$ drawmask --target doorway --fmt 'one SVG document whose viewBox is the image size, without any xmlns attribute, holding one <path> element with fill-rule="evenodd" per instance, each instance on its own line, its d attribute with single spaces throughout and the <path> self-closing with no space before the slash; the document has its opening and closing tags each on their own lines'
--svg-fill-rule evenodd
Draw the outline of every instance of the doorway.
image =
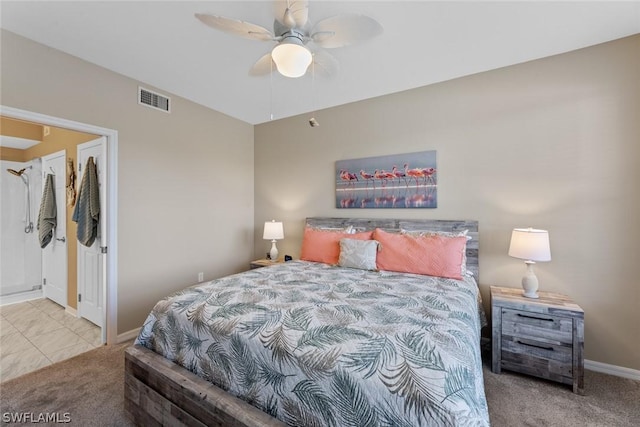
<svg viewBox="0 0 640 427">
<path fill-rule="evenodd" d="M 102 312 L 102 343 L 115 344 L 117 340 L 117 218 L 117 153 L 118 133 L 114 130 L 91 125 L 5 106 L 0 106 L 0 115 L 14 119 L 38 123 L 46 126 L 50 126 L 102 136 L 106 139 L 105 159 L 106 181 L 104 190 L 107 209 L 101 213 L 101 221 L 103 225 L 103 237 L 100 250 L 103 255 L 101 262 L 103 267 L 100 272 L 103 285 L 102 290 L 102 301 L 104 301 L 104 308 Z"/>
</svg>

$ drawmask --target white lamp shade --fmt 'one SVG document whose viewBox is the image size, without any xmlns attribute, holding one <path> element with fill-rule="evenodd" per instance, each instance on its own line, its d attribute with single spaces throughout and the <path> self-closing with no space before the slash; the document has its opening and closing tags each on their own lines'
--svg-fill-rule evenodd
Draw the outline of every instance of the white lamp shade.
<svg viewBox="0 0 640 427">
<path fill-rule="evenodd" d="M 551 261 L 549 239 L 548 231 L 530 228 L 517 228 L 513 230 L 508 254 L 509 256 L 521 259 L 533 261 Z"/>
<path fill-rule="evenodd" d="M 283 75 L 287 77 L 295 78 L 303 76 L 312 61 L 312 54 L 302 43 L 297 37 L 288 37 L 275 47 L 272 51 L 272 58 L 279 72 Z"/>
<path fill-rule="evenodd" d="M 279 240 L 284 238 L 283 226 L 283 222 L 277 222 L 273 220 L 269 222 L 265 222 L 263 235 L 263 239 L 268 240 Z"/>
</svg>

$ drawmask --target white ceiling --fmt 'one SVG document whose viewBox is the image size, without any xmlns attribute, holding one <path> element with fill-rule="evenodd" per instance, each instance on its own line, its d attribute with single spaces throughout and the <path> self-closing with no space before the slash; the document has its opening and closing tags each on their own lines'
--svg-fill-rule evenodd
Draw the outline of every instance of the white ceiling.
<svg viewBox="0 0 640 427">
<path fill-rule="evenodd" d="M 0 147 L 14 148 L 23 150 L 31 147 L 40 143 L 41 141 L 22 138 L 4 135 L 0 135 Z"/>
<path fill-rule="evenodd" d="M 331 79 L 316 76 L 313 91 L 311 76 L 290 80 L 281 76 L 250 77 L 247 72 L 254 62 L 273 47 L 274 43 L 247 40 L 230 36 L 207 27 L 194 18 L 194 13 L 203 12 L 226 16 L 272 28 L 274 7 L 270 1 L 161 1 L 149 2 L 99 1 L 68 2 L 48 1 L 4 1 L 0 3 L 0 27 L 148 84 L 253 124 L 290 116 L 413 88 L 552 55 L 640 33 L 640 1 L 537 2 L 425 1 L 310 1 L 309 17 L 314 22 L 341 13 L 363 13 L 379 21 L 385 30 L 382 35 L 363 44 L 330 50 L 340 63 L 340 72 Z"/>
</svg>

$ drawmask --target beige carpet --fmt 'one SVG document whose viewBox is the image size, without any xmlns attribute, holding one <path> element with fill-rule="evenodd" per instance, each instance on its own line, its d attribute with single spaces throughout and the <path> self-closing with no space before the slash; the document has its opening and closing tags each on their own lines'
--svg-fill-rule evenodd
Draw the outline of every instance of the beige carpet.
<svg viewBox="0 0 640 427">
<path fill-rule="evenodd" d="M 520 426 L 640 426 L 640 381 L 634 381 L 588 371 L 585 376 L 586 396 L 574 395 L 568 387 L 545 381 L 506 372 L 500 375 L 492 374 L 486 363 L 484 372 L 486 392 L 492 425 L 509 427 Z M 0 412 L 3 418 L 8 414 L 28 413 L 37 418 L 39 414 L 56 413 L 62 421 L 67 413 L 73 426 L 132 426 L 123 409 L 123 390 L 124 350 L 130 343 L 113 346 L 105 346 L 2 384 L 0 388 Z M 6 425 L 5 419 L 0 419 L 1 425 Z M 44 422 L 32 425 L 49 425 Z"/>
<path fill-rule="evenodd" d="M 46 425 L 105 426 L 123 427 L 134 425 L 125 417 L 123 392 L 124 386 L 124 350 L 131 342 L 118 345 L 101 347 L 83 354 L 0 384 L 0 412 L 4 418 L 6 413 L 15 414 L 30 413 L 35 418 L 56 412 L 59 420 L 64 420 L 67 416 L 71 422 L 67 424 L 40 423 L 10 424 L 19 426 L 28 425 Z M 4 419 L 0 419 L 1 425 L 6 425 Z"/>
<path fill-rule="evenodd" d="M 585 396 L 574 395 L 569 387 L 560 384 L 505 371 L 501 374 L 493 374 L 486 363 L 484 373 L 485 390 L 488 403 L 491 422 L 493 426 L 564 426 L 597 427 L 640 426 L 640 382 L 585 370 Z"/>
</svg>

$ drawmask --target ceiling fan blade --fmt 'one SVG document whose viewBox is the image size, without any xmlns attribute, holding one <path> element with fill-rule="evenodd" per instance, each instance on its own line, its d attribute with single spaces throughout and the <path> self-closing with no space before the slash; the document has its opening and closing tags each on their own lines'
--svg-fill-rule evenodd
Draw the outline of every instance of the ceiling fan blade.
<svg viewBox="0 0 640 427">
<path fill-rule="evenodd" d="M 258 25 L 230 18 L 215 15 L 196 13 L 195 17 L 208 26 L 227 33 L 245 38 L 254 40 L 269 41 L 273 40 L 274 36 L 270 31 L 263 27 Z"/>
<path fill-rule="evenodd" d="M 331 77 L 337 74 L 339 69 L 339 64 L 337 60 L 330 54 L 323 50 L 319 50 L 313 54 L 313 61 L 311 67 L 316 74 L 321 75 L 328 77 Z"/>
<path fill-rule="evenodd" d="M 277 21 L 289 29 L 294 28 L 300 28 L 305 26 L 308 21 L 308 0 L 276 0 L 274 3 L 274 13 Z"/>
<path fill-rule="evenodd" d="M 370 39 L 382 33 L 384 28 L 374 19 L 364 15 L 344 14 L 324 19 L 316 24 L 311 33 L 312 40 L 319 46 L 326 48 L 337 48 L 353 44 Z"/>
<path fill-rule="evenodd" d="M 269 52 L 261 57 L 254 65 L 250 68 L 249 73 L 250 76 L 259 76 L 266 75 L 270 74 L 273 70 L 276 70 L 276 66 L 272 59 L 271 52 Z"/>
</svg>

